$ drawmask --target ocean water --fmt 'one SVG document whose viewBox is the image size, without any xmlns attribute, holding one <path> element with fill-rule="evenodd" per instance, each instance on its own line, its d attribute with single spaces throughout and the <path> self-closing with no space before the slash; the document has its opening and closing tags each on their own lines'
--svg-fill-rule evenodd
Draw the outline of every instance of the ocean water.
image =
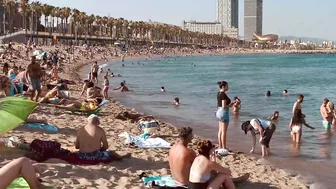
<svg viewBox="0 0 336 189">
<path fill-rule="evenodd" d="M 237 117 L 232 115 L 228 131 L 228 148 L 246 152 L 250 150 L 252 141 L 250 135 L 246 136 L 240 128 L 241 122 L 254 118 L 267 118 L 275 111 L 280 111 L 280 119 L 274 123 L 278 126 L 271 142 L 271 149 L 274 154 L 272 160 L 280 166 L 302 172 L 306 171 L 317 177 L 323 176 L 323 182 L 336 184 L 331 175 L 335 175 L 336 168 L 335 149 L 336 136 L 324 136 L 319 109 L 324 97 L 336 102 L 336 73 L 336 55 L 328 55 L 244 54 L 246 55 L 209 56 L 191 56 L 183 57 L 155 58 L 151 60 L 143 60 L 127 59 L 122 63 L 118 61 L 105 65 L 104 70 L 111 69 L 114 74 L 121 74 L 122 77 L 110 78 L 110 88 L 117 88 L 119 83 L 125 80 L 131 92 L 127 93 L 113 92 L 111 93 L 120 103 L 146 113 L 154 115 L 179 127 L 187 125 L 193 127 L 196 134 L 217 141 L 218 122 L 215 117 L 216 105 L 216 96 L 219 89 L 215 82 L 224 80 L 229 83 L 228 95 L 232 100 L 236 95 L 242 100 L 241 114 Z M 297 98 L 296 94 L 303 94 L 305 98 L 302 107 L 307 123 L 316 128 L 315 131 L 304 127 L 302 145 L 296 149 L 291 142 L 290 133 L 288 126 L 291 118 L 292 107 Z M 177 108 L 171 104 L 175 96 L 180 98 L 181 105 Z M 286 88 L 290 96 L 283 97 L 281 92 Z M 272 97 L 265 97 L 265 93 L 270 89 Z M 165 86 L 166 92 L 162 93 L 159 88 Z M 261 151 L 257 143 L 257 155 Z"/>
</svg>

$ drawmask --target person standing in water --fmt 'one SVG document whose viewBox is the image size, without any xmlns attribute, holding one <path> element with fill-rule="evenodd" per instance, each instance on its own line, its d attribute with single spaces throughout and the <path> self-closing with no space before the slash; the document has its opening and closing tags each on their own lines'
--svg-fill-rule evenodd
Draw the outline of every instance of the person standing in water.
<svg viewBox="0 0 336 189">
<path fill-rule="evenodd" d="M 259 143 L 260 141 L 262 152 L 262 157 L 269 156 L 270 154 L 270 145 L 269 145 L 274 132 L 275 132 L 276 128 L 275 124 L 270 121 L 266 120 L 258 119 L 252 119 L 252 120 L 244 122 L 241 126 L 241 128 L 247 136 L 247 132 L 250 131 L 252 136 L 253 141 L 252 148 L 250 152 L 250 153 L 254 153 L 255 149 L 256 141 L 256 135 L 259 134 L 260 136 Z"/>
<path fill-rule="evenodd" d="M 98 82 L 98 76 L 99 66 L 97 64 L 97 60 L 91 67 L 91 80 L 93 83 L 95 79 L 96 81 L 97 84 Z"/>
<path fill-rule="evenodd" d="M 294 114 L 289 125 L 289 129 L 290 128 L 293 141 L 293 142 L 300 143 L 302 135 L 302 125 L 304 125 L 309 128 L 312 129 L 316 129 L 307 124 L 303 116 L 302 115 L 301 109 L 296 109 Z"/>
<path fill-rule="evenodd" d="M 109 80 L 108 80 L 107 76 L 104 76 L 104 80 L 103 87 L 104 85 L 103 92 L 104 99 L 107 99 L 108 97 L 109 84 Z"/>
<path fill-rule="evenodd" d="M 302 109 L 301 105 L 304 99 L 304 96 L 301 94 L 300 93 L 297 97 L 297 101 L 294 103 L 293 107 L 292 114 L 294 114 L 296 109 L 300 109 L 302 113 Z M 305 114 L 303 114 L 303 115 L 305 119 Z"/>
<path fill-rule="evenodd" d="M 231 99 L 227 96 L 226 92 L 229 88 L 228 83 L 225 81 L 221 81 L 216 83 L 219 85 L 220 90 L 217 94 L 217 105 L 218 109 L 216 113 L 216 117 L 219 121 L 219 129 L 218 134 L 219 148 L 222 149 L 227 149 L 227 131 L 229 124 L 230 118 L 229 107 L 230 109 Z"/>
<path fill-rule="evenodd" d="M 327 108 L 327 103 L 328 105 L 329 101 L 326 97 L 323 101 L 322 105 L 320 107 L 320 113 L 322 118 L 322 122 L 323 126 L 328 133 L 331 129 L 331 127 L 333 119 L 332 113 L 329 112 Z"/>
</svg>

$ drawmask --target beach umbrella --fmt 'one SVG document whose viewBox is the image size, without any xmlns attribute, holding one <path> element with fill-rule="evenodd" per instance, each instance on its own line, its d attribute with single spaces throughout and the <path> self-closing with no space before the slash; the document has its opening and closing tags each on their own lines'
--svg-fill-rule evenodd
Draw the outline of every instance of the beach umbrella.
<svg viewBox="0 0 336 189">
<path fill-rule="evenodd" d="M 0 135 L 5 133 L 15 128 L 24 122 L 37 106 L 37 103 L 34 102 L 24 98 L 16 97 L 6 97 L 1 99 L 0 100 Z"/>
</svg>

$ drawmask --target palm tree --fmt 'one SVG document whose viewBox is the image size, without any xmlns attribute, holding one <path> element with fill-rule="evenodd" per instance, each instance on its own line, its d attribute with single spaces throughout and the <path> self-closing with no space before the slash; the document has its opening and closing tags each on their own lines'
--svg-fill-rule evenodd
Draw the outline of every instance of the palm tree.
<svg viewBox="0 0 336 189">
<path fill-rule="evenodd" d="M 45 32 L 47 32 L 47 24 L 49 16 L 50 16 L 53 9 L 53 6 L 51 6 L 47 4 L 43 4 L 42 7 L 42 14 L 44 15 L 45 23 Z"/>
<path fill-rule="evenodd" d="M 71 15 L 71 9 L 69 7 L 65 7 L 64 9 L 63 7 L 63 16 L 65 20 L 65 24 L 66 28 L 65 33 L 68 33 L 69 29 L 68 31 L 69 25 L 68 24 L 69 18 Z"/>
<path fill-rule="evenodd" d="M 57 17 L 58 12 L 57 14 L 58 9 L 57 11 L 58 8 L 56 7 L 52 7 L 51 15 L 52 19 L 52 32 L 54 32 L 54 29 L 55 25 L 54 24 L 55 20 L 54 22 L 55 18 L 56 17 Z"/>
<path fill-rule="evenodd" d="M 13 30 L 13 22 L 12 15 L 15 11 L 16 7 L 17 4 L 15 0 L 7 0 L 5 4 L 6 12 L 7 10 L 8 14 L 9 18 L 8 17 L 9 23 L 8 21 L 9 28 L 9 32 L 12 32 Z"/>
<path fill-rule="evenodd" d="M 29 0 L 20 0 L 20 12 L 22 16 L 23 26 L 23 30 L 24 28 L 26 32 L 27 28 L 27 14 L 29 7 Z"/>
<path fill-rule="evenodd" d="M 34 1 L 36 2 L 32 2 L 30 5 L 32 12 L 32 21 L 31 19 L 32 24 L 31 27 L 32 25 L 32 29 L 31 33 L 34 29 L 34 15 L 35 17 L 35 32 L 38 33 L 38 30 L 39 20 L 42 14 L 42 6 L 40 2 L 38 1 Z M 38 38 L 36 38 L 36 42 L 38 42 Z"/>
</svg>

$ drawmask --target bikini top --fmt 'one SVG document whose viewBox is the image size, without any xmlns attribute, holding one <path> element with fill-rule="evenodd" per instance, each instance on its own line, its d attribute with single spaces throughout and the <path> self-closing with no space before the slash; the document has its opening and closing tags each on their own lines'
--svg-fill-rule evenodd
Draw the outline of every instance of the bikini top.
<svg viewBox="0 0 336 189">
<path fill-rule="evenodd" d="M 208 182 L 206 181 L 210 180 L 211 176 L 210 173 L 207 175 L 205 175 L 203 176 L 198 173 L 191 171 L 190 174 L 196 177 L 200 178 L 200 181 L 204 182 Z"/>
</svg>

